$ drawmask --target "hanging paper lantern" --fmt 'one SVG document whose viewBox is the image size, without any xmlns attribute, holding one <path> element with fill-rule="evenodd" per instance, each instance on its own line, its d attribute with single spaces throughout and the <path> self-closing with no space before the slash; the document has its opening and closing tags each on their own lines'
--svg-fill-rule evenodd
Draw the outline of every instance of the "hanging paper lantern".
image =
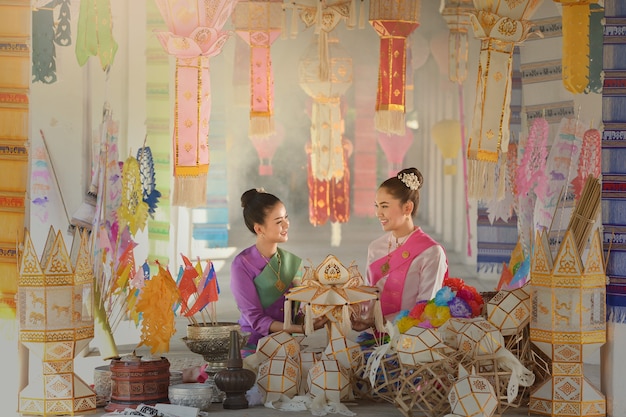
<svg viewBox="0 0 626 417">
<path fill-rule="evenodd" d="M 208 138 L 211 107 L 210 92 L 209 58 L 218 55 L 229 36 L 228 32 L 222 30 L 237 2 L 232 0 L 209 0 L 202 2 L 194 0 L 156 0 L 162 16 L 168 27 L 168 31 L 157 31 L 157 37 L 167 53 L 176 57 L 174 128 L 174 190 L 172 204 L 194 208 L 206 204 L 206 190 L 209 165 L 209 153 Z"/>
<path fill-rule="evenodd" d="M 377 136 L 377 140 L 385 155 L 388 163 L 388 177 L 395 176 L 401 170 L 404 164 L 404 159 L 407 152 L 413 143 L 414 137 L 414 131 L 408 128 L 403 135 L 388 135 L 378 132 Z"/>
<path fill-rule="evenodd" d="M 499 157 L 508 150 L 511 88 L 512 58 L 515 45 L 521 44 L 528 37 L 532 24 L 529 20 L 541 3 L 534 0 L 522 0 L 515 2 L 495 2 L 488 0 L 474 0 L 475 10 L 470 17 L 475 37 L 481 40 L 474 114 L 467 152 L 468 168 L 469 193 L 473 198 L 488 199 L 495 195 L 498 161 L 503 168 L 507 159 Z"/>
<path fill-rule="evenodd" d="M 284 139 L 285 131 L 281 124 L 277 124 L 274 134 L 267 136 L 251 136 L 250 138 L 256 150 L 260 160 L 259 169 L 259 175 L 264 176 L 269 176 L 273 175 L 272 159 L 277 149 Z"/>
<path fill-rule="evenodd" d="M 583 93 L 588 86 L 589 82 L 589 57 L 590 51 L 589 47 L 590 37 L 589 39 L 590 17 L 591 13 L 590 4 L 598 3 L 598 0 L 554 0 L 554 2 L 561 4 L 563 29 L 562 56 L 562 77 L 564 87 L 573 94 L 578 94 Z"/>
<path fill-rule="evenodd" d="M 380 37 L 379 71 L 375 121 L 375 128 L 380 132 L 399 135 L 405 135 L 405 106 L 406 64 L 407 38 L 419 25 L 420 0 L 370 0 L 369 21 Z"/>
<path fill-rule="evenodd" d="M 249 46 L 250 57 L 249 62 L 250 94 L 250 116 L 249 137 L 267 137 L 275 132 L 273 114 L 273 103 L 274 87 L 271 57 L 271 45 L 279 36 L 281 32 L 282 0 L 253 0 L 249 1 L 238 1 L 232 17 L 236 32 Z"/>
<path fill-rule="evenodd" d="M 473 8 L 473 0 L 443 0 L 441 6 L 440 12 L 446 22 L 449 29 L 448 42 L 448 74 L 449 78 L 452 82 L 463 83 L 466 79 L 468 70 L 467 66 L 468 56 L 468 37 L 467 33 L 470 25 L 470 13 Z"/>
<path fill-rule="evenodd" d="M 437 146 L 446 162 L 444 165 L 444 175 L 456 175 L 457 169 L 455 162 L 459 154 L 459 151 L 461 147 L 461 125 L 459 121 L 447 119 L 438 122 L 433 125 L 431 132 L 433 140 Z"/>
<path fill-rule="evenodd" d="M 311 164 L 313 177 L 321 180 L 342 179 L 344 174 L 344 152 L 342 137 L 341 97 L 350 86 L 352 82 L 352 59 L 336 38 L 328 39 L 326 46 L 328 53 L 328 74 L 325 78 L 320 70 L 322 62 L 319 52 L 320 44 L 326 40 L 322 37 L 317 37 L 305 52 L 298 65 L 299 82 L 304 91 L 313 98 L 311 121 Z"/>
</svg>

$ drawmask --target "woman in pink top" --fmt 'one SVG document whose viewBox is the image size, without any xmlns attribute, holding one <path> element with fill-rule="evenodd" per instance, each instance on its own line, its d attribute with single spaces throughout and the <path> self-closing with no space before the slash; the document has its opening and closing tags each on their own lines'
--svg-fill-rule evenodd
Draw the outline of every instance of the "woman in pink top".
<svg viewBox="0 0 626 417">
<path fill-rule="evenodd" d="M 444 278 L 449 274 L 447 260 L 443 247 L 413 222 L 419 205 L 420 189 L 423 184 L 423 175 L 415 168 L 405 168 L 396 175 L 387 179 L 378 188 L 375 202 L 376 214 L 385 233 L 368 245 L 367 274 L 369 284 L 380 288 L 382 312 L 387 320 L 392 320 L 400 310 L 410 310 L 419 300 L 430 300 L 442 286 Z M 359 331 L 371 327 L 374 321 L 370 314 L 365 317 L 353 319 L 353 328 Z"/>
</svg>

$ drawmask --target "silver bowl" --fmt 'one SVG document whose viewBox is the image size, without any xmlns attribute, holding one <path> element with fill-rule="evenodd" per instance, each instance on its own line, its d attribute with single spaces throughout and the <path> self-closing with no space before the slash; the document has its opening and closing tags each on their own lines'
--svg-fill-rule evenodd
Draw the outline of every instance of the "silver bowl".
<svg viewBox="0 0 626 417">
<path fill-rule="evenodd" d="M 239 340 L 240 346 L 244 346 L 247 342 L 250 333 L 240 331 L 240 325 L 236 323 L 224 323 L 218 323 L 215 325 L 203 323 L 199 325 L 187 325 L 187 337 L 182 338 L 189 350 L 202 356 L 210 364 L 215 363 L 218 368 L 228 359 L 230 344 L 230 330 L 236 330 L 239 334 Z"/>
<path fill-rule="evenodd" d="M 210 385 L 201 383 L 184 383 L 180 384 L 170 385 L 168 389 L 168 395 L 170 403 L 183 406 L 195 407 L 202 411 L 208 411 L 212 402 L 213 390 Z"/>
</svg>

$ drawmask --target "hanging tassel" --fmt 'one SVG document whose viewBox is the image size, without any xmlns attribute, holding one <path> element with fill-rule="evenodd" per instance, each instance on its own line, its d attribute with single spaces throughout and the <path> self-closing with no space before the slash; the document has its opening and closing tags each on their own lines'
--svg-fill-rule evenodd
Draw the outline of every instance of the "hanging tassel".
<svg viewBox="0 0 626 417">
<path fill-rule="evenodd" d="M 405 116 L 404 111 L 388 110 L 377 110 L 375 114 L 375 129 L 381 132 L 400 136 L 404 136 L 406 131 Z"/>
<path fill-rule="evenodd" d="M 287 39 L 287 19 L 286 15 L 287 13 L 284 7 L 282 8 L 281 17 L 281 39 L 283 40 Z"/>
<path fill-rule="evenodd" d="M 384 319 L 382 312 L 382 307 L 380 301 L 381 300 L 377 298 L 374 303 L 373 310 L 374 319 L 375 327 L 378 332 L 382 332 L 385 330 Z"/>
<path fill-rule="evenodd" d="M 320 81 L 324 82 L 329 80 L 329 73 L 330 61 L 328 43 L 328 35 L 326 31 L 321 31 L 319 34 L 318 39 L 319 67 L 319 77 Z"/>
<path fill-rule="evenodd" d="M 357 21 L 356 0 L 351 0 L 350 4 L 349 17 L 346 26 L 346 28 L 350 30 L 355 28 L 356 26 Z"/>
<path fill-rule="evenodd" d="M 292 10 L 291 24 L 291 28 L 290 35 L 293 40 L 297 37 L 299 30 L 298 31 L 299 18 L 298 11 L 297 7 L 294 6 Z"/>
<path fill-rule="evenodd" d="M 314 33 L 319 35 L 322 30 L 322 16 L 323 18 L 322 0 L 318 0 L 316 13 L 315 24 L 315 28 Z"/>
<path fill-rule="evenodd" d="M 359 13 L 358 28 L 360 29 L 364 29 L 365 25 L 365 7 L 364 0 L 361 0 L 360 3 Z"/>
<path fill-rule="evenodd" d="M 291 300 L 287 299 L 285 299 L 284 304 L 284 320 L 283 329 L 286 330 L 292 323 L 292 315 Z"/>
<path fill-rule="evenodd" d="M 496 200 L 499 201 L 503 200 L 505 197 L 507 174 L 506 172 L 507 168 L 506 157 L 506 153 L 500 153 L 500 160 L 498 178 L 498 187 L 496 196 Z"/>
<path fill-rule="evenodd" d="M 314 332 L 313 321 L 313 314 L 312 307 L 310 303 L 306 303 L 308 304 L 305 307 L 305 334 L 308 335 L 312 334 Z"/>
<path fill-rule="evenodd" d="M 348 335 L 351 329 L 351 311 L 349 303 L 345 303 L 342 307 L 342 321 L 341 325 L 342 331 L 344 336 Z"/>
</svg>

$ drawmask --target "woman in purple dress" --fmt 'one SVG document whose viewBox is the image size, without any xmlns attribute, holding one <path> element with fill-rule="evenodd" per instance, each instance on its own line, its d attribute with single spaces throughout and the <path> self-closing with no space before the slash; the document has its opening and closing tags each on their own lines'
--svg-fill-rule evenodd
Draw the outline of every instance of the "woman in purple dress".
<svg viewBox="0 0 626 417">
<path fill-rule="evenodd" d="M 251 189 L 241 195 L 244 221 L 247 227 L 256 237 L 256 243 L 240 252 L 234 259 L 231 265 L 231 290 L 241 314 L 239 321 L 242 332 L 250 332 L 247 348 L 254 348 L 260 338 L 282 330 L 292 333 L 304 333 L 304 327 L 295 320 L 285 328 L 284 321 L 284 295 L 293 285 L 298 285 L 302 276 L 302 259 L 278 246 L 288 240 L 289 221 L 285 205 L 274 195 L 261 190 Z M 314 328 L 318 329 L 324 326 L 326 319 L 321 318 L 314 322 Z M 297 312 L 297 307 L 291 310 Z"/>
</svg>

